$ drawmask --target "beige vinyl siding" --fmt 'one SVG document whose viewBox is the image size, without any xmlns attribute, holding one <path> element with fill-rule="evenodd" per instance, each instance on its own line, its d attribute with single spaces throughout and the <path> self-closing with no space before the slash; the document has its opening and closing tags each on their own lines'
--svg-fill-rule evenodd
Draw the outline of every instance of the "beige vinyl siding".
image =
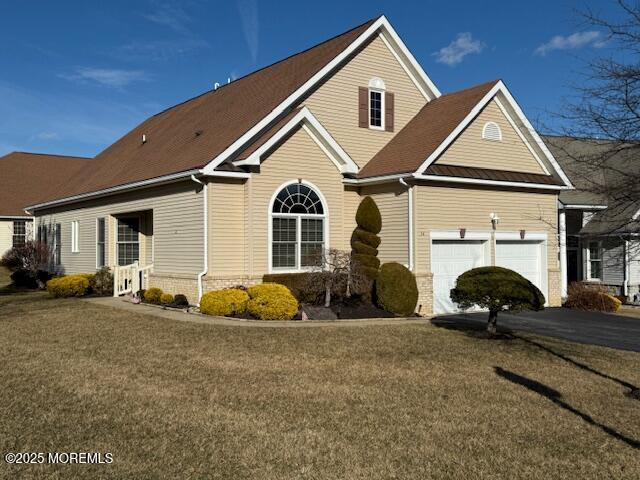
<svg viewBox="0 0 640 480">
<path fill-rule="evenodd" d="M 12 248 L 13 242 L 13 220 L 0 220 L 0 257 L 6 252 Z"/>
<path fill-rule="evenodd" d="M 201 190 L 196 191 L 196 185 L 193 181 L 173 184 L 107 197 L 46 211 L 37 211 L 37 223 L 52 224 L 60 223 L 62 230 L 62 241 L 61 256 L 64 273 L 94 272 L 96 268 L 96 219 L 104 216 L 107 220 L 107 264 L 111 266 L 116 264 L 115 245 L 115 236 L 116 216 L 129 216 L 133 213 L 138 214 L 148 210 L 153 210 L 153 239 L 140 236 L 140 259 L 150 259 L 150 251 L 152 243 L 155 251 L 154 266 L 154 273 L 195 274 L 203 270 L 203 202 Z M 74 219 L 79 222 L 79 253 L 71 253 L 71 223 Z M 141 222 L 141 231 L 145 226 L 145 222 Z"/>
<path fill-rule="evenodd" d="M 506 232 L 518 232 L 523 229 L 532 232 L 548 232 L 547 265 L 549 269 L 558 269 L 557 216 L 557 195 L 525 191 L 501 190 L 494 189 L 445 186 L 416 185 L 415 209 L 416 241 L 416 272 L 421 273 L 431 272 L 430 261 L 430 231 L 435 230 L 458 230 L 465 227 L 468 231 L 491 232 L 490 213 L 497 213 L 500 219 L 497 231 Z"/>
<path fill-rule="evenodd" d="M 209 202 L 208 206 L 209 222 L 209 267 L 208 276 L 224 276 L 245 274 L 245 216 L 246 210 L 244 181 L 238 180 L 216 180 L 208 184 Z"/>
<path fill-rule="evenodd" d="M 362 196 L 369 195 L 374 199 L 380 211 L 382 219 L 381 242 L 378 256 L 381 262 L 398 262 L 408 266 L 408 196 L 407 189 L 401 185 L 395 183 L 378 186 L 362 188 Z"/>
<path fill-rule="evenodd" d="M 313 93 L 304 103 L 343 148 L 361 168 L 426 104 L 426 100 L 381 38 L 377 36 L 366 47 Z M 367 87 L 372 77 L 380 77 L 385 83 L 386 91 L 394 93 L 395 106 L 394 119 L 394 132 L 389 132 L 358 127 L 358 87 Z"/>
<path fill-rule="evenodd" d="M 324 211 L 328 218 L 330 234 L 328 248 L 349 249 L 349 238 L 351 231 L 344 221 L 344 207 L 345 197 L 341 174 L 336 167 L 304 129 L 300 128 L 276 150 L 262 162 L 260 173 L 252 176 L 247 185 L 249 204 L 247 220 L 248 228 L 247 233 L 249 269 L 249 275 L 262 275 L 268 272 L 268 232 L 269 204 L 273 195 L 284 182 L 295 182 L 299 179 L 315 185 L 328 204 L 328 211 Z"/>
<path fill-rule="evenodd" d="M 544 174 L 545 172 L 527 146 L 510 123 L 496 102 L 492 100 L 441 156 L 437 159 L 436 163 L 514 171 Z M 497 123 L 502 131 L 502 141 L 486 140 L 482 138 L 483 127 L 489 121 Z"/>
</svg>

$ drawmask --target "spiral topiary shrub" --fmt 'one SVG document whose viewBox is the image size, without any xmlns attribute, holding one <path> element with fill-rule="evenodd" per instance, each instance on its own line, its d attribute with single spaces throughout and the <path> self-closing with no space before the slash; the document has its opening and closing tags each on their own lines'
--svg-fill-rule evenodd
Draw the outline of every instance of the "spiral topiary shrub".
<svg viewBox="0 0 640 480">
<path fill-rule="evenodd" d="M 290 320 L 297 314 L 299 306 L 298 302 L 289 289 L 283 285 L 272 283 L 265 283 L 248 288 L 248 294 L 250 299 L 247 305 L 247 309 L 252 316 L 262 320 Z"/>
<path fill-rule="evenodd" d="M 146 289 L 144 292 L 144 300 L 149 303 L 158 304 L 160 303 L 161 297 L 163 293 L 163 292 L 160 288 L 152 287 L 153 288 Z"/>
<path fill-rule="evenodd" d="M 69 297 L 78 297 L 86 295 L 89 289 L 89 280 L 86 275 L 79 274 L 81 275 L 71 275 L 52 279 L 47 282 L 46 287 L 48 292 L 51 296 L 56 298 Z"/>
<path fill-rule="evenodd" d="M 515 311 L 528 310 L 538 311 L 544 308 L 545 298 L 542 292 L 528 280 L 516 272 L 505 268 L 492 266 L 472 269 L 462 274 L 457 278 L 456 285 L 450 292 L 451 299 L 463 309 L 467 309 L 476 306 L 489 310 L 489 315 L 487 329 L 490 334 L 496 333 L 498 313 L 503 310 Z"/>
<path fill-rule="evenodd" d="M 376 283 L 376 293 L 378 306 L 383 309 L 389 312 L 404 316 L 409 316 L 414 313 L 418 300 L 418 291 L 416 279 L 413 273 L 404 266 L 395 262 L 382 264 Z"/>
<path fill-rule="evenodd" d="M 247 308 L 247 303 L 249 300 L 249 296 L 246 291 L 235 288 L 226 289 L 209 292 L 203 295 L 200 301 L 200 311 L 204 314 L 218 316 L 227 316 L 241 314 L 245 312 Z"/>
<path fill-rule="evenodd" d="M 168 293 L 163 293 L 160 297 L 160 303 L 163 305 L 171 305 L 174 301 L 174 296 Z"/>
<path fill-rule="evenodd" d="M 380 261 L 377 257 L 378 253 L 377 249 L 381 241 L 378 235 L 382 227 L 382 220 L 380 212 L 374 200 L 367 195 L 361 202 L 357 210 L 356 217 L 357 226 L 352 235 L 351 241 L 352 253 L 352 258 L 355 264 L 358 265 L 364 275 L 372 280 L 376 279 L 379 271 Z"/>
</svg>

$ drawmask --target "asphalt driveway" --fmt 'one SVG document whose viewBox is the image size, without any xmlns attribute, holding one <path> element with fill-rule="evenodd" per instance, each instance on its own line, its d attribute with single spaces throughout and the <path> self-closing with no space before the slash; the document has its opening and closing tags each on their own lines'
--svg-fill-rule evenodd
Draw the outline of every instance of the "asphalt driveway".
<svg viewBox="0 0 640 480">
<path fill-rule="evenodd" d="M 593 312 L 585 312 L 561 308 L 548 308 L 539 312 L 525 312 L 518 314 L 509 314 L 501 313 L 498 318 L 498 328 L 503 331 L 526 332 L 563 339 L 580 343 L 604 346 L 619 349 L 640 352 L 640 319 L 618 315 Z M 470 313 L 435 317 L 431 320 L 434 325 L 446 328 L 475 329 L 486 328 L 487 313 Z"/>
</svg>

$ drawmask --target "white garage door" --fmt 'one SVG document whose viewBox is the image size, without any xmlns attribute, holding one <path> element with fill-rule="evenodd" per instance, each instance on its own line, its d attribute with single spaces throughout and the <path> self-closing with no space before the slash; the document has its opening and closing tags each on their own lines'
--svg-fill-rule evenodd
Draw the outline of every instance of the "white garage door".
<svg viewBox="0 0 640 480">
<path fill-rule="evenodd" d="M 546 295 L 542 279 L 542 259 L 541 255 L 542 249 L 542 243 L 534 241 L 512 241 L 498 240 L 496 243 L 496 265 L 516 271 L 533 283 Z"/>
<path fill-rule="evenodd" d="M 485 241 L 459 240 L 432 240 L 432 265 L 433 279 L 434 313 L 438 314 L 455 312 L 459 310 L 450 298 L 450 291 L 455 285 L 457 277 L 470 269 L 486 265 L 485 250 Z"/>
</svg>

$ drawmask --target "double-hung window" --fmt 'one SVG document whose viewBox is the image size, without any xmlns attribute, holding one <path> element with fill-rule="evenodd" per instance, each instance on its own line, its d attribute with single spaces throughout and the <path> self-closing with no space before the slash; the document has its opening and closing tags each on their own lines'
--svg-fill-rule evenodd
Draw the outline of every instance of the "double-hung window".
<svg viewBox="0 0 640 480">
<path fill-rule="evenodd" d="M 385 128 L 384 121 L 385 123 L 385 85 L 382 79 L 375 77 L 370 80 L 369 85 L 368 113 L 369 127 L 373 129 L 377 129 L 384 130 Z"/>
<path fill-rule="evenodd" d="M 22 220 L 15 220 L 13 224 L 12 247 L 16 247 L 24 245 L 26 242 L 26 221 Z"/>
<path fill-rule="evenodd" d="M 118 219 L 117 228 L 117 251 L 118 265 L 122 266 L 131 264 L 139 260 L 139 234 L 140 226 L 138 217 L 133 217 L 129 218 L 122 218 Z"/>
<path fill-rule="evenodd" d="M 301 183 L 292 183 L 281 190 L 275 198 L 271 214 L 272 235 L 271 252 L 271 267 L 273 271 L 292 270 L 301 270 L 318 265 L 325 247 L 325 210 L 318 193 L 308 186 Z"/>
<path fill-rule="evenodd" d="M 602 247 L 602 243 L 598 241 L 590 241 L 588 244 L 588 280 L 602 280 L 602 275 L 603 271 L 602 266 L 602 255 L 603 251 Z"/>
<path fill-rule="evenodd" d="M 99 269 L 105 266 L 106 262 L 106 222 L 104 217 L 100 217 L 102 218 L 97 218 L 96 229 L 96 267 Z"/>
</svg>

